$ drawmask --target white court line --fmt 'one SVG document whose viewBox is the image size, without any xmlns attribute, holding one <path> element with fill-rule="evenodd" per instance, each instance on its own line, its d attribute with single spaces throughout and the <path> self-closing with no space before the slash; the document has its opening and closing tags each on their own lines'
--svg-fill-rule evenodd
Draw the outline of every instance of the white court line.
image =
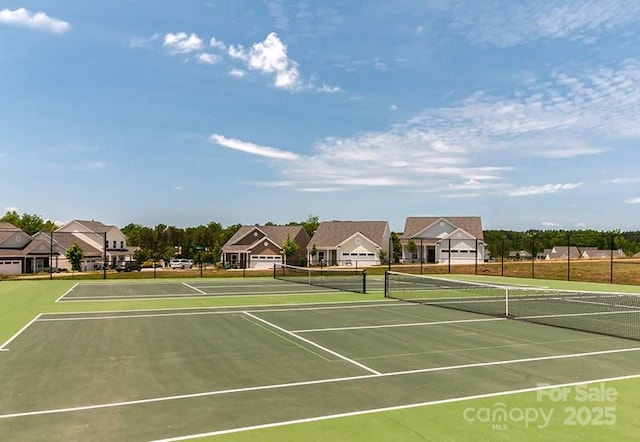
<svg viewBox="0 0 640 442">
<path fill-rule="evenodd" d="M 57 303 L 58 302 L 77 287 L 80 283 L 75 283 L 70 289 L 65 292 L 59 297 L 57 298 L 55 302 Z"/>
<path fill-rule="evenodd" d="M 506 365 L 522 363 L 584 357 L 627 352 L 640 351 L 640 347 L 622 349 L 539 357 L 500 361 L 475 363 L 471 364 L 453 366 L 437 367 L 379 374 L 372 374 L 348 377 L 333 378 L 311 381 L 306 381 L 291 383 L 277 384 L 195 393 L 180 395 L 101 404 L 35 411 L 0 415 L 0 419 L 34 416 L 101 409 L 161 402 L 176 400 L 258 391 L 314 385 L 390 377 L 425 373 L 449 371 L 462 369 Z M 582 381 L 575 384 L 579 385 L 594 381 Z M 640 375 L 634 375 L 631 377 L 640 377 Z"/>
<path fill-rule="evenodd" d="M 30 321 L 11 337 L 4 343 L 0 346 L 0 351 L 6 351 L 10 350 L 6 347 L 32 324 L 39 319 L 42 314 L 39 314 Z"/>
<path fill-rule="evenodd" d="M 311 329 L 293 330 L 292 333 L 322 332 L 329 331 L 342 331 L 355 330 L 374 329 L 387 328 L 410 327 L 420 326 L 445 325 L 463 323 L 486 322 L 509 320 L 506 318 L 488 318 L 486 319 L 479 319 L 457 320 L 441 321 L 425 322 L 411 323 L 391 324 L 379 325 L 361 326 L 343 327 L 323 328 Z"/>
<path fill-rule="evenodd" d="M 180 316 L 188 314 L 213 314 L 242 313 L 246 311 L 259 313 L 264 312 L 316 311 L 322 310 L 389 307 L 418 307 L 421 305 L 414 303 L 410 303 L 402 304 L 395 300 L 391 301 L 383 300 L 379 301 L 363 300 L 361 301 L 348 301 L 282 304 L 268 304 L 250 305 L 231 307 L 224 306 L 198 307 L 188 307 L 153 309 L 113 310 L 96 311 L 91 313 L 109 314 L 159 312 L 173 312 L 175 313 L 157 314 L 160 316 L 168 316 L 175 315 Z M 133 315 L 113 316 L 90 316 L 75 318 L 66 318 L 52 319 L 48 318 L 40 319 L 40 321 L 67 320 L 76 320 L 107 319 L 123 317 L 138 317 L 143 318 L 150 315 L 143 314 Z M 50 312 L 43 314 L 48 316 L 65 315 L 84 315 L 88 312 Z M 355 303 L 370 303 L 365 305 L 339 305 L 342 304 L 353 304 Z M 191 310 L 201 310 L 203 309 L 210 310 L 205 312 L 194 312 Z M 319 307 L 305 307 L 303 306 L 321 305 Z M 278 305 L 283 306 L 287 308 L 278 308 Z M 302 306 L 304 307 L 286 307 L 287 306 Z M 262 308 L 264 307 L 274 307 L 272 308 Z M 327 304 L 336 304 L 332 305 L 327 306 Z"/>
<path fill-rule="evenodd" d="M 193 290 L 206 295 L 207 293 L 185 282 L 182 282 L 183 285 Z"/>
<path fill-rule="evenodd" d="M 381 375 L 381 373 L 367 366 L 345 356 L 339 353 L 329 349 L 308 339 L 299 336 L 294 333 L 250 313 L 245 311 L 244 313 L 248 316 L 286 334 L 311 345 L 319 349 L 335 356 L 343 360 L 359 367 L 367 371 L 376 375 Z"/>
<path fill-rule="evenodd" d="M 191 299 L 207 297 L 208 298 L 232 298 L 255 297 L 266 296 L 275 297 L 302 296 L 335 294 L 335 291 L 305 291 L 286 293 L 278 292 L 256 292 L 252 294 L 246 294 L 242 295 L 234 294 L 230 292 L 217 294 L 213 293 L 196 294 L 192 293 L 182 294 L 174 294 L 144 295 L 130 296 L 124 295 L 102 296 L 98 295 L 94 296 L 84 296 L 72 297 L 61 301 L 64 302 L 79 302 L 96 301 L 101 302 L 129 300 L 144 301 L 162 299 Z"/>
<path fill-rule="evenodd" d="M 561 384 L 540 386 L 528 388 L 490 393 L 416 403 L 350 412 L 284 421 L 208 432 L 155 440 L 151 442 L 175 442 L 205 437 L 209 437 L 227 434 L 285 426 L 306 423 L 317 422 L 332 419 L 403 410 L 414 408 L 439 405 L 511 395 L 527 393 L 552 389 L 568 388 L 596 383 L 606 383 L 640 378 L 640 375 L 629 375 L 616 377 L 599 379 Z"/>
</svg>

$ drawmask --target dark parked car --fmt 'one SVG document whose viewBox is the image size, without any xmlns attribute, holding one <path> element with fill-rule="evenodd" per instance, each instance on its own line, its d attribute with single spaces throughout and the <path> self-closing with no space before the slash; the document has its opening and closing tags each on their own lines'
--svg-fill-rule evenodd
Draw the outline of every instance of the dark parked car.
<svg viewBox="0 0 640 442">
<path fill-rule="evenodd" d="M 135 270 L 140 271 L 141 267 L 138 261 L 122 261 L 117 264 L 116 268 L 117 272 L 130 272 Z"/>
</svg>

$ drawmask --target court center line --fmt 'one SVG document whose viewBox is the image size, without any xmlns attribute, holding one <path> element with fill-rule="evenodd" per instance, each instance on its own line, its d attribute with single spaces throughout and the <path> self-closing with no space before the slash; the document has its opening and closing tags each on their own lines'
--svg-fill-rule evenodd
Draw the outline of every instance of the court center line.
<svg viewBox="0 0 640 442">
<path fill-rule="evenodd" d="M 188 435 L 156 440 L 151 442 L 177 442 L 192 439 L 230 434 L 254 430 L 258 430 L 278 427 L 299 424 L 315 422 L 339 418 L 353 417 L 370 414 L 397 411 L 421 407 L 440 405 L 468 401 L 535 392 L 553 389 L 558 389 L 575 387 L 595 383 L 604 383 L 628 380 L 640 378 L 640 375 L 629 375 L 616 377 L 599 379 L 561 384 L 540 386 L 528 388 L 475 395 L 437 400 L 371 409 L 320 416 L 248 426 Z"/>
<path fill-rule="evenodd" d="M 302 337 L 277 325 L 263 319 L 249 312 L 245 311 L 243 313 L 250 317 L 286 334 L 311 345 L 335 356 L 343 360 L 359 367 L 375 375 L 381 375 L 381 373 L 367 366 L 345 356 L 339 353 L 329 349 L 308 339 Z"/>
<path fill-rule="evenodd" d="M 30 321 L 25 325 L 17 332 L 4 343 L 0 346 L 0 351 L 6 351 L 10 350 L 6 347 L 14 340 L 30 326 L 36 321 L 39 319 L 42 314 L 43 313 L 39 314 Z"/>
<path fill-rule="evenodd" d="M 182 284 L 187 287 L 202 294 L 204 294 L 206 295 L 207 293 L 185 282 L 182 283 Z"/>
<path fill-rule="evenodd" d="M 379 325 L 359 326 L 343 327 L 323 328 L 311 329 L 293 330 L 292 333 L 324 332 L 327 331 L 342 331 L 355 330 L 374 329 L 387 328 L 410 327 L 420 326 L 441 325 L 445 325 L 463 323 L 485 322 L 500 321 L 508 320 L 506 318 L 488 318 L 484 319 L 478 319 L 456 320 L 425 322 L 391 324 Z"/>
<path fill-rule="evenodd" d="M 544 361 L 593 356 L 640 351 L 640 347 L 622 349 L 539 357 L 512 360 L 477 363 L 453 366 L 437 367 L 379 374 L 372 374 L 348 377 L 322 379 L 320 380 L 258 386 L 205 392 L 154 398 L 82 406 L 15 413 L 0 415 L 0 419 L 15 418 L 101 409 L 161 402 L 238 393 L 269 390 L 275 389 L 343 382 L 425 373 L 458 370 L 462 369 Z M 588 381 L 578 383 L 581 384 L 588 383 Z"/>
</svg>

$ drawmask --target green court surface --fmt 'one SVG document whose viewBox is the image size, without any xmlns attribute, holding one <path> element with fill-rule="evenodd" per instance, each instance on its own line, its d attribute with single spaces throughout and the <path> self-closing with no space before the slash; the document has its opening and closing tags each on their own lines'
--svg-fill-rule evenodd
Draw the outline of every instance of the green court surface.
<svg viewBox="0 0 640 442">
<path fill-rule="evenodd" d="M 293 294 L 308 294 L 335 293 L 335 290 L 316 286 L 281 281 L 270 278 L 253 277 L 244 279 L 232 278 L 202 279 L 194 279 L 186 281 L 162 280 L 127 281 L 108 281 L 80 282 L 74 285 L 57 300 L 58 302 L 79 301 L 95 301 L 176 298 L 240 296 L 278 295 L 285 296 Z M 383 277 L 369 277 L 369 292 L 383 291 Z"/>
<path fill-rule="evenodd" d="M 303 285 L 248 278 L 244 279 L 125 283 L 120 284 L 43 282 L 38 283 L 0 282 L 0 312 L 6 320 L 0 328 L 0 379 L 4 380 L 0 403 L 0 433 L 8 440 L 181 440 L 199 438 L 230 440 L 597 440 L 635 440 L 640 431 L 636 417 L 640 409 L 640 342 L 443 308 L 382 299 L 379 291 L 365 295 L 310 290 Z"/>
</svg>

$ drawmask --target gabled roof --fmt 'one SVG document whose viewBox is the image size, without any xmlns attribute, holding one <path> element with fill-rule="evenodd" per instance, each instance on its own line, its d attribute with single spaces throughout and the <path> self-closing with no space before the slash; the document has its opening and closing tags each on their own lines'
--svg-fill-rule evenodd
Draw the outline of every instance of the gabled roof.
<svg viewBox="0 0 640 442">
<path fill-rule="evenodd" d="M 55 232 L 53 236 L 54 240 L 54 243 L 61 246 L 65 251 L 75 243 L 77 243 L 81 248 L 83 252 L 84 257 L 98 257 L 102 256 L 103 252 L 82 240 L 70 232 Z M 48 238 L 50 242 L 49 234 L 46 234 L 47 240 Z"/>
<path fill-rule="evenodd" d="M 580 258 L 580 252 L 576 246 L 571 246 L 570 248 L 566 246 L 554 246 L 553 248 L 548 250 L 546 248 L 544 252 L 548 252 L 547 255 L 550 259 L 568 258 L 566 257 L 575 258 Z"/>
<path fill-rule="evenodd" d="M 453 216 L 455 217 L 439 217 L 427 216 L 425 217 L 407 217 L 405 223 L 403 234 L 403 239 L 410 239 L 414 237 L 420 232 L 426 229 L 436 223 L 442 221 L 448 222 L 461 229 L 467 232 L 479 240 L 483 240 L 483 232 L 481 218 L 477 216 L 465 217 Z"/>
<path fill-rule="evenodd" d="M 356 233 L 360 233 L 378 246 L 384 246 L 385 238 L 385 233 L 388 233 L 388 223 L 385 221 L 326 221 L 320 223 L 315 233 L 309 242 L 310 246 L 315 245 L 316 248 L 334 248 Z"/>
<path fill-rule="evenodd" d="M 85 228 L 88 232 L 101 233 L 106 233 L 118 227 L 112 226 L 108 226 L 101 222 L 92 220 L 73 220 L 63 225 L 65 226 L 60 227 L 57 231 L 62 231 L 68 226 L 75 223 L 80 225 Z"/>
<path fill-rule="evenodd" d="M 4 241 L 6 239 L 14 234 L 18 232 L 23 232 L 21 229 L 8 222 L 0 222 L 0 242 Z"/>
<path fill-rule="evenodd" d="M 302 226 L 242 226 L 225 244 L 222 249 L 226 252 L 245 251 L 250 249 L 253 247 L 236 243 L 250 233 L 255 231 L 262 232 L 267 239 L 280 248 L 289 236 L 293 240 L 302 233 L 305 238 L 309 238 Z M 259 239 L 264 241 L 264 236 Z"/>
</svg>

